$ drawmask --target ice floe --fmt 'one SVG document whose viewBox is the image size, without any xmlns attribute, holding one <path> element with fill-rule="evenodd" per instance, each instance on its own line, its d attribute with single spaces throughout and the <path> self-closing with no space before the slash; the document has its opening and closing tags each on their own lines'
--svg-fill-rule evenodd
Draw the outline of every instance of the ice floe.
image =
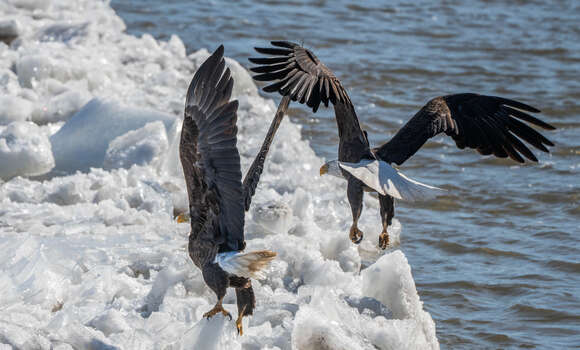
<svg viewBox="0 0 580 350">
<path fill-rule="evenodd" d="M 188 223 L 177 223 L 174 216 L 187 210 L 187 195 L 177 154 L 185 91 L 193 73 L 209 53 L 204 49 L 188 54 L 178 36 L 160 42 L 147 34 L 137 37 L 124 33 L 125 25 L 105 1 L 81 0 L 11 0 L 0 2 L 0 36 L 13 35 L 8 45 L 0 40 L 0 287 L 0 343 L 18 349 L 346 349 L 438 349 L 434 320 L 423 308 L 404 254 L 400 251 L 380 252 L 376 247 L 380 226 L 374 210 L 365 210 L 359 224 L 367 236 L 360 246 L 353 245 L 348 238 L 350 211 L 340 179 L 321 179 L 317 171 L 324 162 L 301 137 L 300 126 L 284 120 L 273 144 L 258 190 L 246 219 L 247 249 L 274 249 L 278 254 L 264 280 L 253 282 L 258 305 L 253 316 L 244 320 L 245 336 L 238 337 L 234 323 L 219 315 L 208 321 L 201 316 L 215 304 L 215 297 L 189 258 L 187 252 Z M 240 102 L 238 114 L 239 146 L 244 173 L 260 146 L 276 108 L 273 101 L 260 97 L 249 73 L 237 62 L 227 59 L 235 81 L 234 95 Z M 228 292 L 223 305 L 235 316 L 235 293 Z M 396 242 L 400 242 L 400 224 L 395 220 L 390 230 Z M 364 206 L 378 208 L 377 200 L 366 195 Z"/>
</svg>

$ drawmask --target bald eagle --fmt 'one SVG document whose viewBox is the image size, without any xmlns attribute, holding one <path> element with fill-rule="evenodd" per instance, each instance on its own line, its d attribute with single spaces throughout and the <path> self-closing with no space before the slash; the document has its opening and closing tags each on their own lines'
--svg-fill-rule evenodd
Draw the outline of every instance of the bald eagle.
<svg viewBox="0 0 580 350">
<path fill-rule="evenodd" d="M 237 100 L 229 101 L 234 83 L 223 57 L 224 47 L 220 46 L 200 67 L 193 78 L 187 92 L 180 144 L 180 157 L 186 181 L 191 221 L 191 232 L 189 236 L 188 252 L 195 265 L 201 269 L 204 281 L 217 295 L 217 304 L 203 316 L 209 318 L 220 312 L 231 319 L 231 315 L 223 308 L 222 301 L 229 286 L 235 288 L 238 310 L 237 327 L 239 334 L 243 334 L 242 317 L 253 313 L 255 300 L 250 277 L 261 277 L 261 271 L 277 254 L 267 250 L 242 253 L 245 247 L 244 232 L 244 212 L 248 210 L 262 171 L 263 166 L 270 144 L 288 106 L 289 98 L 283 99 L 260 151 L 242 183 L 241 178 L 240 156 L 237 147 Z"/>
<path fill-rule="evenodd" d="M 327 163 L 320 168 L 321 175 L 328 173 L 341 176 L 347 180 L 347 195 L 353 218 L 349 236 L 354 243 L 359 243 L 364 235 L 356 226 L 362 210 L 363 190 L 378 192 L 383 230 L 379 237 L 379 246 L 384 250 L 390 241 L 387 230 L 394 216 L 394 198 L 411 200 L 423 197 L 433 188 L 407 178 L 391 167 L 392 162 L 399 166 L 416 153 L 429 138 L 441 133 L 451 136 L 460 149 L 467 147 L 475 149 L 482 155 L 492 154 L 501 158 L 509 157 L 522 164 L 525 158 L 537 162 L 537 158 L 521 140 L 525 141 L 540 150 L 549 152 L 546 146 L 554 146 L 552 142 L 522 121 L 550 130 L 554 127 L 528 114 L 541 112 L 535 108 L 520 102 L 501 97 L 464 93 L 437 97 L 431 100 L 414 115 L 397 133 L 393 138 L 379 147 L 370 148 L 366 132 L 361 127 L 351 100 L 338 79 L 311 51 L 294 43 L 283 41 L 272 41 L 273 47 L 254 49 L 269 57 L 249 58 L 252 63 L 259 65 L 250 69 L 257 74 L 254 79 L 260 81 L 274 81 L 262 89 L 266 92 L 277 92 L 312 108 L 315 113 L 322 102 L 327 108 L 330 101 L 333 105 L 339 133 L 338 160 Z"/>
</svg>

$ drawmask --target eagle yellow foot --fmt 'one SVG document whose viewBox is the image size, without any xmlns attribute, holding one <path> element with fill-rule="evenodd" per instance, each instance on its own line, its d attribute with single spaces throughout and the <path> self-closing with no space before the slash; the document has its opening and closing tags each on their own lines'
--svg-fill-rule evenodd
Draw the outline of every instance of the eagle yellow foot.
<svg viewBox="0 0 580 350">
<path fill-rule="evenodd" d="M 243 331 L 242 320 L 245 309 L 245 305 L 244 307 L 239 314 L 239 315 L 236 321 L 236 325 L 238 332 L 238 333 L 241 337 L 243 335 Z"/>
<path fill-rule="evenodd" d="M 349 237 L 353 243 L 358 244 L 362 241 L 363 237 L 363 232 L 358 229 L 357 227 L 353 226 L 352 226 L 350 230 Z"/>
<path fill-rule="evenodd" d="M 388 247 L 389 243 L 389 235 L 387 231 L 385 229 L 379 236 L 379 247 L 384 250 L 385 249 Z"/>
<path fill-rule="evenodd" d="M 211 310 L 205 313 L 204 313 L 203 317 L 207 318 L 208 320 L 215 315 L 220 312 L 225 316 L 229 317 L 230 320 L 232 320 L 232 317 L 230 313 L 224 309 L 221 303 L 222 302 L 218 302 Z"/>
<path fill-rule="evenodd" d="M 189 215 L 185 213 L 180 213 L 176 218 L 177 223 L 184 223 L 189 221 Z"/>
</svg>

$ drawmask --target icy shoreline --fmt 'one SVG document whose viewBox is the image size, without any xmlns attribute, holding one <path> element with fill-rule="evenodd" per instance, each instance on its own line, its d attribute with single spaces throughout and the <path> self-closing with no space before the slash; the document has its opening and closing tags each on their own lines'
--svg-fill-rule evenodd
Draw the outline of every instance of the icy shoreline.
<svg viewBox="0 0 580 350">
<path fill-rule="evenodd" d="M 0 176 L 5 182 L 0 184 L 0 276 L 0 342 L 19 349 L 117 348 L 122 349 L 265 349 L 439 349 L 432 317 L 423 310 L 406 257 L 399 250 L 382 255 L 375 249 L 378 239 L 376 210 L 366 210 L 360 223 L 367 236 L 359 248 L 351 244 L 346 233 L 350 215 L 339 180 L 318 177 L 318 168 L 323 162 L 300 136 L 300 126 L 284 120 L 274 144 L 246 225 L 248 249 L 272 248 L 280 254 L 265 280 L 253 282 L 258 303 L 255 315 L 245 322 L 246 335 L 238 338 L 234 324 L 218 316 L 208 322 L 200 316 L 213 305 L 215 296 L 205 285 L 186 252 L 188 225 L 175 223 L 174 214 L 186 210 L 186 192 L 177 154 L 177 139 L 186 87 L 196 68 L 208 54 L 206 49 L 187 55 L 182 41 L 175 35 L 167 42 L 159 42 L 147 34 L 139 38 L 124 34 L 125 25 L 106 2 L 83 0 L 11 0 L 0 4 L 1 16 L 15 25 L 1 26 L 19 34 L 10 44 L 0 43 Z M 248 73 L 235 61 L 229 60 L 235 80 L 234 97 L 240 100 L 238 120 L 240 152 L 244 171 L 255 155 L 275 110 L 274 102 L 260 97 Z M 235 314 L 234 293 L 227 293 L 224 306 Z M 368 195 L 364 205 L 377 209 L 378 203 Z M 396 221 L 393 230 L 395 240 L 399 238 L 400 226 Z M 370 266 L 358 273 L 362 264 Z"/>
</svg>

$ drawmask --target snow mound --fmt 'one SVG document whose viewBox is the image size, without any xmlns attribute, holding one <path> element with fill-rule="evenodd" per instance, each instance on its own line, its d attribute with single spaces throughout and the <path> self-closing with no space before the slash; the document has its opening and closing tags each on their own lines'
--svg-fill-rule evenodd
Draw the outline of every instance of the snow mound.
<svg viewBox="0 0 580 350">
<path fill-rule="evenodd" d="M 38 126 L 33 123 L 27 122 L 13 122 L 3 129 L 0 129 L 0 178 L 6 180 L 19 175 L 40 175 L 49 171 L 53 168 L 55 163 L 51 149 L 51 145 L 47 136 L 43 134 Z"/>
<path fill-rule="evenodd" d="M 401 340 L 401 344 L 415 344 L 415 348 L 433 348 L 438 347 L 435 334 L 435 325 L 430 315 L 424 311 L 411 274 L 411 269 L 405 256 L 400 250 L 383 256 L 361 273 L 363 285 L 362 289 L 363 295 L 375 298 L 391 310 L 395 319 L 402 320 L 403 327 L 397 328 L 400 332 L 396 337 Z"/>
<path fill-rule="evenodd" d="M 128 168 L 133 165 L 144 165 L 152 163 L 158 164 L 166 153 L 168 149 L 168 143 L 166 131 L 163 123 L 159 121 L 148 123 L 140 129 L 130 131 L 116 138 L 110 142 L 106 152 L 103 166 L 105 169 L 120 168 Z"/>
<path fill-rule="evenodd" d="M 306 291 L 310 298 L 310 302 L 300 307 L 296 315 L 295 323 L 292 335 L 292 342 L 293 348 L 300 349 L 379 349 L 383 350 L 400 349 L 439 349 L 437 341 L 426 334 L 415 319 L 407 319 L 403 320 L 393 319 L 390 310 L 375 299 L 363 297 L 341 295 L 336 291 L 318 287 L 311 291 Z M 396 283 L 401 281 L 391 281 Z M 432 329 L 434 333 L 434 323 Z"/>
<path fill-rule="evenodd" d="M 26 100 L 19 97 L 13 96 L 0 96 L 0 125 L 6 125 L 16 121 L 24 121 L 30 118 L 32 111 L 33 106 L 30 102 Z"/>
<path fill-rule="evenodd" d="M 95 98 L 69 119 L 59 131 L 51 137 L 52 146 L 56 165 L 54 170 L 54 174 L 65 174 L 77 171 L 88 171 L 90 167 L 103 167 L 109 144 L 116 138 L 128 132 L 143 127 L 148 123 L 156 121 L 164 122 L 166 128 L 170 128 L 175 118 L 174 116 L 157 111 L 139 108 L 131 108 L 125 107 L 114 101 L 107 101 Z M 115 144 L 111 146 L 109 162 L 123 162 L 118 147 L 128 143 L 134 142 L 136 133 L 117 140 Z M 125 159 L 125 162 L 139 162 L 135 159 L 130 160 Z M 136 131 L 137 135 L 143 136 L 143 132 Z M 130 150 L 124 156 L 130 156 Z"/>
</svg>

